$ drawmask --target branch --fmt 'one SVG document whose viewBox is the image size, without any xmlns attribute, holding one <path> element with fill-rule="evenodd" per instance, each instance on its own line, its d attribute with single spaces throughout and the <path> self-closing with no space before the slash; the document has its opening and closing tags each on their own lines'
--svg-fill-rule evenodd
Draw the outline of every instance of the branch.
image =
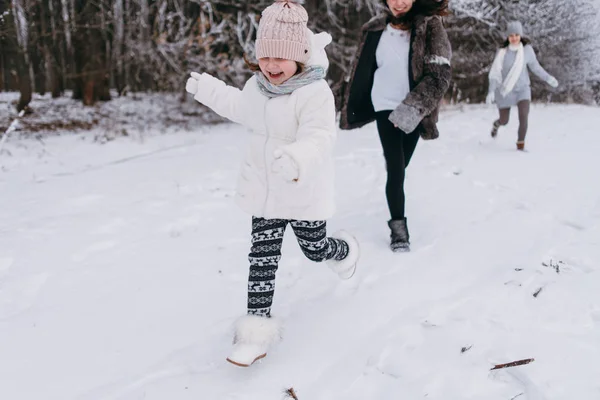
<svg viewBox="0 0 600 400">
<path fill-rule="evenodd" d="M 496 365 L 492 368 L 489 370 L 494 370 L 507 368 L 512 367 L 529 364 L 530 363 L 534 361 L 534 360 L 535 359 L 531 358 L 529 359 L 525 359 L 512 362 L 504 364 L 500 364 Z"/>
<path fill-rule="evenodd" d="M 25 108 L 19 112 L 18 116 L 12 121 L 8 128 L 2 136 L 0 140 L 0 155 L 2 152 L 3 146 L 7 139 L 10 134 L 17 129 L 20 118 L 24 116 L 27 109 L 27 107 Z"/>
<path fill-rule="evenodd" d="M 284 391 L 284 395 L 285 394 L 287 398 L 290 398 L 294 400 L 299 400 L 296 394 L 294 389 L 293 388 L 289 388 Z"/>
</svg>

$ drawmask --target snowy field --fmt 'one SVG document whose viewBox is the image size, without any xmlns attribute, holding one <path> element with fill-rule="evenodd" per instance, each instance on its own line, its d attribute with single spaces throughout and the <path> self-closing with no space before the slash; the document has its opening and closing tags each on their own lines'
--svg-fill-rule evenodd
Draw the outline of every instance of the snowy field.
<svg viewBox="0 0 600 400">
<path fill-rule="evenodd" d="M 516 111 L 495 142 L 488 135 L 496 110 L 478 106 L 442 113 L 439 140 L 419 144 L 408 173 L 408 219 L 413 252 L 395 255 L 388 250 L 387 209 L 384 197 L 384 161 L 374 125 L 339 134 L 336 153 L 338 213 L 329 223 L 331 231 L 344 228 L 356 233 L 364 251 L 356 277 L 343 283 L 325 266 L 305 260 L 291 235 L 286 235 L 273 314 L 285 321 L 285 337 L 263 362 L 245 370 L 224 362 L 231 345 L 231 325 L 245 310 L 250 219 L 233 204 L 234 186 L 246 131 L 236 125 L 199 126 L 196 132 L 121 138 L 101 145 L 86 133 L 48 137 L 42 142 L 33 138 L 9 139 L 0 158 L 0 400 L 280 400 L 286 388 L 294 387 L 299 400 L 600 400 L 600 108 L 577 106 L 533 106 L 526 152 L 516 152 Z M 490 372 L 493 365 L 534 357 L 528 365 Z"/>
</svg>

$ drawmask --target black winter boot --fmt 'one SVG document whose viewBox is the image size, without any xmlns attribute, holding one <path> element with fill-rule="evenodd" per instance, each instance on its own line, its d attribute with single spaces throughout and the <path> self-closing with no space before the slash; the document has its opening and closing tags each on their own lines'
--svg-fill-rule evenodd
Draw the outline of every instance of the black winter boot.
<svg viewBox="0 0 600 400">
<path fill-rule="evenodd" d="M 495 121 L 493 124 L 493 127 L 491 131 L 491 136 L 492 138 L 496 138 L 498 132 L 499 126 L 500 128 L 500 123 L 499 121 Z"/>
<path fill-rule="evenodd" d="M 409 234 L 407 227 L 407 223 L 406 218 L 399 220 L 392 220 L 388 221 L 388 225 L 391 230 L 391 242 L 390 247 L 393 252 L 406 252 L 410 251 Z"/>
</svg>

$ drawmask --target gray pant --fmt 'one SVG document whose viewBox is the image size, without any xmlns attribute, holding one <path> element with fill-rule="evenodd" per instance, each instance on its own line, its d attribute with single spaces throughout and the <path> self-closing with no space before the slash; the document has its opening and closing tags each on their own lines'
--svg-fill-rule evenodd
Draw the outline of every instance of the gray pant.
<svg viewBox="0 0 600 400">
<path fill-rule="evenodd" d="M 530 100 L 522 100 L 517 103 L 519 122 L 518 137 L 518 141 L 524 141 L 527 133 L 528 125 L 528 118 L 530 107 Z M 499 108 L 499 119 L 493 123 L 496 126 L 503 126 L 508 124 L 510 115 L 510 108 Z"/>
</svg>

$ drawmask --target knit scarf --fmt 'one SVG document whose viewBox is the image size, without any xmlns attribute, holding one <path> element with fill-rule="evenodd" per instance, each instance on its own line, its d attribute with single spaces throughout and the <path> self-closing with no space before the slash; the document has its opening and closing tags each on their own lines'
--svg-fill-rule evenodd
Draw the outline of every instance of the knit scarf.
<svg viewBox="0 0 600 400">
<path fill-rule="evenodd" d="M 261 93 L 270 98 L 276 97 L 289 94 L 297 89 L 324 78 L 326 74 L 324 68 L 319 66 L 308 66 L 304 71 L 290 78 L 281 84 L 275 85 L 270 82 L 262 72 L 256 72 L 258 86 Z"/>
<path fill-rule="evenodd" d="M 524 67 L 524 48 L 521 42 L 516 49 L 517 54 L 514 62 L 505 79 L 502 79 L 502 69 L 505 55 L 508 49 L 503 47 L 498 53 L 492 65 L 490 72 L 490 80 L 501 86 L 500 89 L 502 96 L 505 96 L 512 91 L 522 72 Z"/>
</svg>

